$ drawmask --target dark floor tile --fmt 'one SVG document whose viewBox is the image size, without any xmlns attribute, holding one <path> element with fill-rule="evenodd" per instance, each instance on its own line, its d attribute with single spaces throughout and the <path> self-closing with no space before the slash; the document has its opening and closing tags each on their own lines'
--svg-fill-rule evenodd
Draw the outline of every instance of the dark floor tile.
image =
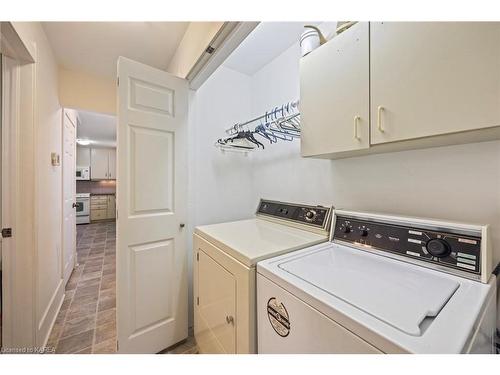
<svg viewBox="0 0 500 375">
<path fill-rule="evenodd" d="M 94 345 L 93 352 L 95 354 L 113 354 L 117 352 L 116 338 L 112 338 L 102 342 Z"/>
<path fill-rule="evenodd" d="M 111 309 L 116 308 L 116 297 L 114 296 L 111 296 L 107 297 L 100 297 L 99 300 L 98 310 L 99 312 L 104 311 Z M 101 296 L 103 292 L 104 291 L 101 291 Z"/>
<path fill-rule="evenodd" d="M 97 318 L 96 325 L 99 326 L 109 323 L 114 322 L 116 322 L 116 310 L 114 307 L 113 309 L 109 309 L 104 311 L 101 311 L 97 313 Z"/>
<path fill-rule="evenodd" d="M 116 339 L 116 323 L 114 322 L 110 322 L 103 325 L 99 326 L 96 327 L 94 344 L 98 344 L 111 339 Z"/>
<path fill-rule="evenodd" d="M 61 339 L 81 333 L 95 328 L 96 316 L 94 313 L 93 315 L 89 315 L 71 320 L 65 322 L 63 331 L 62 332 L 60 338 Z"/>
<path fill-rule="evenodd" d="M 79 285 L 77 289 L 76 290 L 74 297 L 75 299 L 91 295 L 97 295 L 99 290 L 99 285 L 81 286 Z"/>
<path fill-rule="evenodd" d="M 100 277 L 96 277 L 96 278 L 86 280 L 82 280 L 78 283 L 78 287 L 83 287 L 95 285 L 99 285 L 101 281 L 101 279 Z"/>
<path fill-rule="evenodd" d="M 84 316 L 90 315 L 96 312 L 97 305 L 97 301 L 95 302 L 90 303 L 83 305 L 79 305 L 71 306 L 66 318 L 68 319 L 66 320 L 71 320 Z"/>
<path fill-rule="evenodd" d="M 82 350 L 91 346 L 94 334 L 94 329 L 82 333 L 59 340 L 56 349 L 56 353 L 74 353 Z"/>
</svg>

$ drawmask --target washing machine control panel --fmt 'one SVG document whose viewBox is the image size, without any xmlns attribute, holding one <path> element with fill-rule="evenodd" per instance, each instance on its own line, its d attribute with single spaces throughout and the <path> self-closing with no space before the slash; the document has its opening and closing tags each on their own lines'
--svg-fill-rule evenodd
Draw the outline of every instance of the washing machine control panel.
<svg viewBox="0 0 500 375">
<path fill-rule="evenodd" d="M 336 216 L 333 240 L 351 243 L 363 249 L 369 250 L 371 249 L 399 255 L 412 259 L 473 274 L 479 275 L 481 271 L 481 237 L 461 232 L 455 229 L 437 228 L 435 230 L 417 226 L 400 225 L 393 223 L 387 223 L 344 216 Z"/>
<path fill-rule="evenodd" d="M 262 215 L 297 223 L 319 228 L 328 229 L 328 225 L 330 220 L 330 216 L 331 208 L 322 206 L 313 206 L 296 204 L 273 201 L 265 200 L 261 200 L 258 207 L 257 212 L 258 215 Z"/>
</svg>

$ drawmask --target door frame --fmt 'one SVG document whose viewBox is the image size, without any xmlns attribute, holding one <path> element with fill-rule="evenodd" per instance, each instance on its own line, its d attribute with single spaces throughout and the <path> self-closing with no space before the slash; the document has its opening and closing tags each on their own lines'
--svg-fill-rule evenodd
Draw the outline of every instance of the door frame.
<svg viewBox="0 0 500 375">
<path fill-rule="evenodd" d="M 22 39 L 12 22 L 0 22 L 0 30 L 1 38 L 0 51 L 3 55 L 2 74 L 4 79 L 9 73 L 9 86 L 2 80 L 3 119 L 2 124 L 2 175 L 9 179 L 2 178 L 3 189 L 2 194 L 2 225 L 12 228 L 12 236 L 6 241 L 2 241 L 2 276 L 3 280 L 2 327 L 2 345 L 6 353 L 24 352 L 33 348 L 45 338 L 37 338 L 36 315 L 36 271 L 34 266 L 36 261 L 35 209 L 34 205 L 36 196 L 35 178 L 35 140 L 36 130 L 35 126 L 36 82 L 36 45 Z M 9 108 L 9 118 L 5 113 L 5 108 Z"/>
<path fill-rule="evenodd" d="M 1 69 L 2 97 L 1 141 L 1 150 L 2 154 L 1 161 L 1 224 L 2 228 L 10 227 L 15 232 L 14 222 L 16 211 L 15 198 L 16 200 L 17 164 L 16 152 L 12 145 L 16 144 L 18 112 L 17 110 L 19 90 L 19 69 L 15 60 L 2 56 Z M 14 330 L 14 321 L 13 317 L 15 313 L 14 298 L 14 277 L 15 249 L 16 236 L 6 239 L 2 238 L 2 341 L 2 347 L 8 347 L 12 345 Z"/>
</svg>

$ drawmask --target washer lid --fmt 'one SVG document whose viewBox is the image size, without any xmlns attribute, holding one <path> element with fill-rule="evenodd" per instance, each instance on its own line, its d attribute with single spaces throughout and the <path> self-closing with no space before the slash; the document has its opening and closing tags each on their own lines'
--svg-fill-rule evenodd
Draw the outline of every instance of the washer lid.
<svg viewBox="0 0 500 375">
<path fill-rule="evenodd" d="M 335 245 L 316 252 L 307 253 L 303 256 L 286 261 L 277 265 L 281 269 L 375 317 L 407 334 L 415 336 L 422 336 L 425 324 L 422 324 L 426 318 L 436 317 L 460 286 L 458 282 L 447 277 L 435 273 L 421 272 L 414 267 L 410 268 L 404 262 L 390 261 L 386 258 L 343 246 Z"/>
<path fill-rule="evenodd" d="M 258 261 L 324 242 L 328 240 L 327 235 L 322 235 L 261 219 L 257 218 L 202 226 L 195 228 L 195 233 L 207 240 L 222 250 L 248 267 L 254 266 Z"/>
</svg>

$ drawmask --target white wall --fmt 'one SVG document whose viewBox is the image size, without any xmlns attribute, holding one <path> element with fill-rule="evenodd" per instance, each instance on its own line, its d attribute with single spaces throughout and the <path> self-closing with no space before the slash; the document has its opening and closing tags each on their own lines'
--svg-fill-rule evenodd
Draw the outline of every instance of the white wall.
<svg viewBox="0 0 500 375">
<path fill-rule="evenodd" d="M 255 208 L 248 200 L 253 191 L 253 183 L 251 175 L 251 164 L 250 159 L 242 154 L 228 153 L 223 153 L 213 145 L 216 139 L 224 135 L 224 130 L 230 125 L 250 116 L 250 80 L 248 76 L 221 66 L 214 74 L 196 93 L 195 100 L 194 138 L 195 142 L 192 148 L 195 162 L 192 172 L 195 178 L 192 187 L 195 191 L 194 210 L 195 224 L 202 224 L 212 223 L 222 220 L 232 220 L 241 218 L 243 212 L 247 212 L 250 207 Z"/>
</svg>

